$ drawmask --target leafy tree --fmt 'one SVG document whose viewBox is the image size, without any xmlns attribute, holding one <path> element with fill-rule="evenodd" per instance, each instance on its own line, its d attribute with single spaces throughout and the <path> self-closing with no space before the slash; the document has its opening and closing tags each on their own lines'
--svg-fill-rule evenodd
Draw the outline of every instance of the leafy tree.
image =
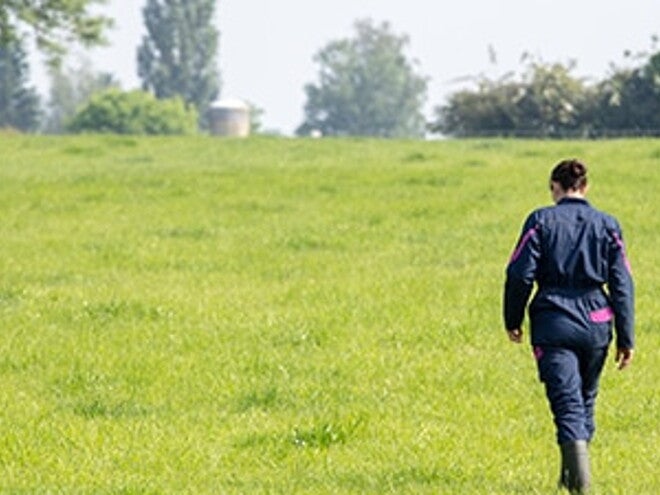
<svg viewBox="0 0 660 495">
<path fill-rule="evenodd" d="M 597 133 L 650 133 L 657 134 L 660 130 L 660 52 L 651 55 L 643 66 L 633 69 L 617 70 L 610 78 L 598 84 L 593 116 Z"/>
<path fill-rule="evenodd" d="M 158 98 L 182 97 L 186 103 L 194 105 L 202 118 L 201 124 L 206 127 L 209 104 L 218 96 L 220 83 L 216 61 L 219 34 L 212 24 L 216 0 L 148 0 L 143 12 L 147 31 L 138 50 L 138 73 L 143 82 L 142 86 L 144 90 L 152 91 Z"/>
<path fill-rule="evenodd" d="M 325 135 L 357 135 L 387 137 L 407 137 L 424 135 L 425 121 L 421 108 L 426 98 L 427 80 L 415 72 L 415 63 L 406 58 L 404 51 L 409 42 L 408 37 L 394 34 L 388 22 L 375 26 L 371 20 L 361 20 L 355 23 L 355 37 L 331 42 L 317 53 L 314 59 L 319 66 L 319 83 L 306 85 L 305 120 L 296 132 L 301 136 L 318 130 Z"/>
<path fill-rule="evenodd" d="M 91 14 L 89 10 L 92 5 L 102 3 L 106 0 L 0 0 L 0 47 L 6 46 L 20 37 L 22 30 L 27 27 L 32 30 L 36 40 L 37 46 L 47 54 L 51 63 L 56 65 L 66 51 L 66 46 L 75 40 L 87 46 L 102 43 L 103 30 L 111 25 L 111 20 L 104 16 Z"/>
<path fill-rule="evenodd" d="M 64 132 L 68 121 L 72 119 L 78 109 L 89 101 L 94 94 L 113 87 L 118 89 L 121 85 L 111 74 L 102 72 L 94 72 L 88 60 L 81 60 L 79 66 L 66 68 L 60 67 L 51 68 L 51 81 L 48 118 L 45 127 L 46 131 L 52 133 L 60 133 Z"/>
<path fill-rule="evenodd" d="M 16 39 L 10 43 L 0 46 L 0 127 L 12 127 L 26 131 L 34 130 L 38 127 L 40 114 L 38 94 L 34 88 L 28 85 L 29 81 L 27 58 L 25 51 L 20 40 Z"/>
<path fill-rule="evenodd" d="M 579 132 L 586 128 L 587 124 L 584 119 L 585 112 L 589 108 L 591 93 L 584 83 L 570 74 L 572 67 L 557 63 L 551 64 L 532 62 L 528 67 L 520 81 L 490 81 L 485 79 L 479 82 L 477 91 L 465 90 L 452 94 L 447 104 L 436 108 L 437 119 L 432 128 L 433 131 L 451 135 L 464 136 L 489 134 L 512 135 L 529 135 L 549 137 Z"/>
<path fill-rule="evenodd" d="M 183 100 L 179 97 L 158 100 L 150 93 L 138 90 L 125 92 L 115 89 L 111 89 L 104 92 L 96 94 L 74 117 L 68 127 L 72 132 L 83 132 L 129 134 L 145 134 L 149 135 L 164 134 L 193 134 L 197 128 L 197 114 L 195 110 L 186 106 Z"/>
<path fill-rule="evenodd" d="M 512 134 L 516 132 L 518 117 L 516 103 L 524 94 L 524 87 L 519 83 L 498 83 L 484 79 L 480 82 L 476 91 L 466 90 L 460 91 L 453 94 L 446 105 L 436 108 L 437 121 L 432 126 L 432 131 L 458 136 L 497 134 Z"/>
<path fill-rule="evenodd" d="M 571 76 L 570 73 L 573 67 L 557 63 L 552 64 L 532 63 L 527 72 L 522 86 L 523 92 L 517 102 L 518 118 L 516 126 L 520 131 L 528 131 L 533 134 L 547 137 L 556 136 L 577 131 L 582 124 L 581 116 L 587 100 L 587 91 L 584 83 L 580 80 Z"/>
</svg>

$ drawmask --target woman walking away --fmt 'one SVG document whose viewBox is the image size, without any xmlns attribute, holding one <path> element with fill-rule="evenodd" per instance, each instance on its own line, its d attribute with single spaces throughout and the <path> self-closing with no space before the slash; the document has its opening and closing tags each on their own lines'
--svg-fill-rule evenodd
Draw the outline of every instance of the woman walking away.
<svg viewBox="0 0 660 495">
<path fill-rule="evenodd" d="M 601 374 L 612 337 L 612 325 L 616 331 L 616 361 L 620 370 L 627 367 L 633 359 L 634 335 L 634 287 L 620 226 L 615 218 L 592 207 L 585 198 L 587 191 L 587 171 L 584 164 L 576 160 L 565 160 L 555 166 L 550 176 L 550 189 L 555 205 L 535 210 L 526 219 L 521 236 L 507 266 L 503 305 L 505 326 L 510 340 L 515 343 L 522 343 L 524 313 L 535 281 L 537 290 L 529 306 L 531 341 L 540 379 L 543 383 L 556 427 L 556 433 L 561 455 L 560 486 L 576 494 L 588 493 L 591 481 L 588 446 L 595 432 L 594 409 Z"/>
</svg>

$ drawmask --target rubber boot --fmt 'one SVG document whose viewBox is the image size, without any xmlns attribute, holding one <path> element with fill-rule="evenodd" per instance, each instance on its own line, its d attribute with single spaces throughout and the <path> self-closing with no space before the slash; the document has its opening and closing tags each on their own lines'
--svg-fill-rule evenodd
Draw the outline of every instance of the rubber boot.
<svg viewBox="0 0 660 495">
<path fill-rule="evenodd" d="M 588 493 L 591 485 L 591 479 L 590 466 L 587 441 L 579 440 L 564 443 L 560 445 L 562 460 L 562 466 L 560 478 L 560 486 L 567 489 L 572 494 L 584 494 Z"/>
<path fill-rule="evenodd" d="M 559 490 L 564 489 L 568 490 L 569 485 L 568 478 L 568 470 L 566 460 L 562 450 L 561 459 L 560 475 L 558 485 Z"/>
</svg>

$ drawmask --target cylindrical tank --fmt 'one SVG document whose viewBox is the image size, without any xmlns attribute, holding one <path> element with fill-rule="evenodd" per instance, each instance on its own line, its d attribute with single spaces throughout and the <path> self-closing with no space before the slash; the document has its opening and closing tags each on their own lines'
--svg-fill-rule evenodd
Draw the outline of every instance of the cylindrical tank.
<svg viewBox="0 0 660 495">
<path fill-rule="evenodd" d="M 210 130 L 213 135 L 221 136 L 244 137 L 250 135 L 250 109 L 248 104 L 241 100 L 237 99 L 221 99 L 212 103 L 210 107 Z"/>
</svg>

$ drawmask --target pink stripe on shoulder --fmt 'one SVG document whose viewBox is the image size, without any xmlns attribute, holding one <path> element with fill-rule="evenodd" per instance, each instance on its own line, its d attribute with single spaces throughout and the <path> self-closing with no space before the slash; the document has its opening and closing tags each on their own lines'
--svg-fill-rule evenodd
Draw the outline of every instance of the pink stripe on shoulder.
<svg viewBox="0 0 660 495">
<path fill-rule="evenodd" d="M 529 241 L 532 236 L 536 233 L 536 227 L 532 227 L 525 233 L 520 242 L 518 246 L 511 256 L 509 263 L 516 261 L 520 256 L 525 246 Z"/>
</svg>

